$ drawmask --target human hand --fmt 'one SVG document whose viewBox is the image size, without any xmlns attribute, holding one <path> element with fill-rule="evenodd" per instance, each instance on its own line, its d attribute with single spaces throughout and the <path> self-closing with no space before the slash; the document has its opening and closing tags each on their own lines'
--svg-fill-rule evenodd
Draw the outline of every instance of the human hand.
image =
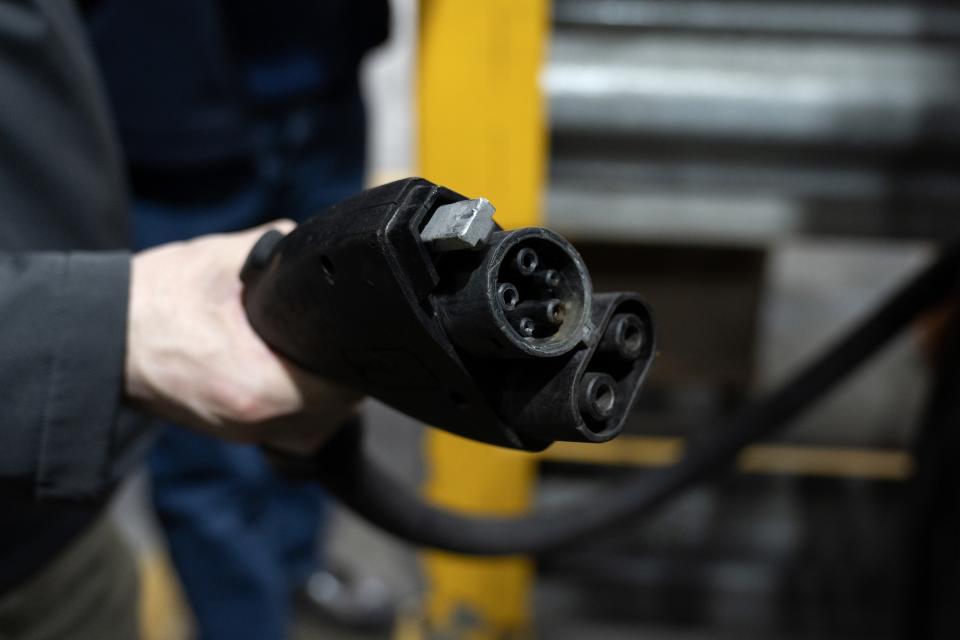
<svg viewBox="0 0 960 640">
<path fill-rule="evenodd" d="M 132 261 L 125 370 L 125 392 L 133 404 L 149 412 L 224 439 L 264 443 L 296 453 L 316 449 L 354 410 L 361 395 L 302 371 L 271 350 L 249 326 L 242 304 L 242 284 L 238 276 L 244 261 L 256 240 L 271 227 L 287 234 L 295 225 L 290 221 L 280 221 L 239 233 L 204 236 L 190 241 L 167 244 L 136 254 Z"/>
</svg>

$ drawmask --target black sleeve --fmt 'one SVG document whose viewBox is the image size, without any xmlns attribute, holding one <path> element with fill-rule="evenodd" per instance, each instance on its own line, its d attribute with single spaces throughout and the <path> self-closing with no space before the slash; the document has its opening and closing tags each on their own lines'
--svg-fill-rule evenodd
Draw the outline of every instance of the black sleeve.
<svg viewBox="0 0 960 640">
<path fill-rule="evenodd" d="M 106 493 L 117 478 L 116 462 L 120 455 L 122 391 L 130 265 L 130 254 L 123 251 L 107 252 L 40 253 L 0 254 L 0 385 L 2 400 L 0 415 L 0 482 L 23 487 L 38 499 L 63 498 L 96 498 Z"/>
</svg>

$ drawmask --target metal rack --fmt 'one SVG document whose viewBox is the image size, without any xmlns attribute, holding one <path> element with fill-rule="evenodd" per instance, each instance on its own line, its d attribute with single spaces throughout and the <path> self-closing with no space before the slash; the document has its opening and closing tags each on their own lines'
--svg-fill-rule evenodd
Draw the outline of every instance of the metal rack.
<svg viewBox="0 0 960 640">
<path fill-rule="evenodd" d="M 893 238 L 937 238 L 960 227 L 956 210 L 960 197 L 960 8 L 947 4 L 853 1 L 840 2 L 748 1 L 557 0 L 551 57 L 542 78 L 550 103 L 553 143 L 548 219 L 552 226 L 572 236 L 605 241 L 697 242 L 709 245 L 762 245 L 796 235 L 866 235 Z"/>
</svg>

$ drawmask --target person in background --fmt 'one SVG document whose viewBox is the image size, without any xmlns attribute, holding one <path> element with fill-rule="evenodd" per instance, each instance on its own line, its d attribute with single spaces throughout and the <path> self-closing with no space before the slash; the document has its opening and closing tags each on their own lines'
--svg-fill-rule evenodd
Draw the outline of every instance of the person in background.
<svg viewBox="0 0 960 640">
<path fill-rule="evenodd" d="M 135 246 L 143 248 L 204 234 L 242 229 L 278 218 L 305 219 L 362 189 L 366 141 L 364 107 L 358 84 L 358 68 L 364 54 L 387 38 L 389 15 L 385 0 L 100 0 L 87 9 L 88 24 L 126 156 L 134 204 Z M 327 567 L 317 574 L 326 500 L 317 485 L 288 481 L 274 472 L 255 446 L 226 443 L 168 424 L 150 455 L 153 500 L 177 572 L 196 619 L 200 639 L 278 640 L 286 637 L 295 593 L 308 598 L 345 622 L 389 624 L 392 609 L 382 589 L 354 583 Z M 323 589 L 304 589 L 312 581 Z"/>
</svg>

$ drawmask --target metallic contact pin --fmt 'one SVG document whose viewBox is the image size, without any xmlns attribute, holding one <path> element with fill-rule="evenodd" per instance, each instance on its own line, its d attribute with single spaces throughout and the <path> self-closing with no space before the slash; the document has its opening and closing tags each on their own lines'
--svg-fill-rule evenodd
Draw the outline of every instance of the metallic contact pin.
<svg viewBox="0 0 960 640">
<path fill-rule="evenodd" d="M 519 320 L 518 326 L 521 334 L 526 337 L 530 337 L 533 335 L 535 328 L 535 324 L 533 320 L 528 317 L 524 317 Z"/>
</svg>

